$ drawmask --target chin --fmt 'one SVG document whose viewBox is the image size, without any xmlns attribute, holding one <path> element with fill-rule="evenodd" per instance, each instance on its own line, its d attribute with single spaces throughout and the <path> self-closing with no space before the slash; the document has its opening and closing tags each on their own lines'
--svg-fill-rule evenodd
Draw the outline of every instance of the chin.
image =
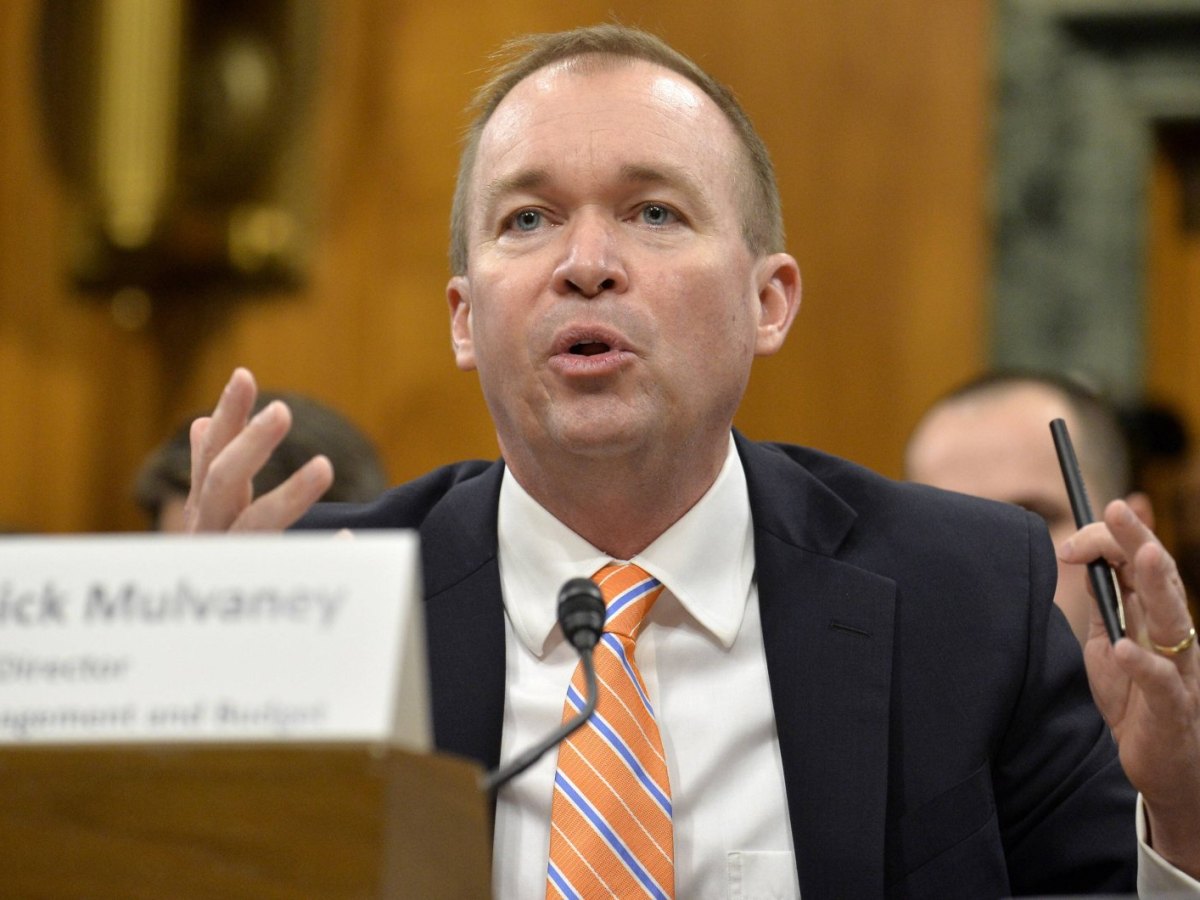
<svg viewBox="0 0 1200 900">
<path fill-rule="evenodd" d="M 597 416 L 575 417 L 570 421 L 554 423 L 549 430 L 552 443 L 561 450 L 582 455 L 599 458 L 608 458 L 622 455 L 643 445 L 652 430 L 647 424 L 629 417 L 618 419 L 612 416 Z"/>
<path fill-rule="evenodd" d="M 585 432 L 573 432 L 560 435 L 555 442 L 560 449 L 579 455 L 600 459 L 618 457 L 638 448 L 642 444 L 642 440 L 626 432 L 612 429 L 592 429 Z"/>
</svg>

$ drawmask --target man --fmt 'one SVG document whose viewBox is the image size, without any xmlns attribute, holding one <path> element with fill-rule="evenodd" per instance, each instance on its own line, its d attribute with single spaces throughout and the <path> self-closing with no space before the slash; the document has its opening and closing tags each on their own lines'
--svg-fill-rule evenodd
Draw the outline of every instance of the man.
<svg viewBox="0 0 1200 900">
<path fill-rule="evenodd" d="M 984 896 L 1132 888 L 1134 799 L 1072 656 L 1057 652 L 1070 635 L 1050 613 L 1054 566 L 1041 521 L 1019 509 L 891 482 L 812 450 L 748 442 L 730 429 L 754 357 L 779 350 L 799 305 L 799 267 L 783 250 L 778 200 L 766 151 L 729 93 L 653 37 L 617 25 L 533 38 L 481 93 L 480 115 L 466 142 L 452 221 L 451 330 L 459 368 L 477 371 L 498 434 L 504 462 L 449 465 L 355 510 L 315 508 L 306 527 L 418 527 L 421 537 L 436 744 L 494 766 L 558 724 L 575 655 L 554 626 L 553 595 L 564 579 L 628 560 L 667 585 L 642 625 L 636 626 L 639 700 L 658 720 L 625 710 L 658 734 L 669 783 L 669 840 L 644 827 L 645 791 L 616 792 L 604 814 L 644 833 L 599 824 L 585 836 L 558 816 L 564 796 L 576 804 L 566 769 L 584 755 L 573 738 L 498 796 L 493 879 L 498 897 L 636 895 L 632 875 L 651 851 L 652 896 Z M 1089 668 L 1130 778 L 1144 793 L 1154 849 L 1182 870 L 1200 874 L 1194 812 L 1200 808 L 1200 653 L 1180 640 L 1190 627 L 1167 558 L 1151 535 L 1116 503 L 1104 524 L 1080 532 L 1062 552 L 1077 559 L 1103 554 L 1121 563 L 1135 621 L 1169 656 L 1150 654 L 1132 642 L 1089 646 Z M 331 478 L 327 459 L 314 458 L 278 489 L 252 501 L 248 480 L 288 428 L 287 408 L 273 404 L 247 422 L 255 387 L 248 372 L 237 370 L 212 415 L 193 425 L 194 467 L 188 517 L 193 530 L 282 528 L 303 515 Z M 639 769 L 641 758 L 580 776 L 601 785 Z M 572 892 L 561 883 L 563 844 L 587 887 Z"/>
<path fill-rule="evenodd" d="M 1052 374 L 1016 371 L 989 373 L 970 381 L 941 398 L 925 413 L 909 440 L 905 454 L 905 476 L 912 481 L 1022 506 L 1044 518 L 1056 548 L 1063 544 L 1077 531 L 1048 425 L 1055 417 L 1066 420 L 1093 510 L 1098 515 L 1110 501 L 1123 497 L 1148 527 L 1154 527 L 1150 504 L 1145 494 L 1131 493 L 1130 454 L 1117 412 L 1099 396 L 1077 382 Z M 1055 600 L 1082 645 L 1086 640 L 1093 603 L 1084 569 L 1060 560 Z"/>
</svg>

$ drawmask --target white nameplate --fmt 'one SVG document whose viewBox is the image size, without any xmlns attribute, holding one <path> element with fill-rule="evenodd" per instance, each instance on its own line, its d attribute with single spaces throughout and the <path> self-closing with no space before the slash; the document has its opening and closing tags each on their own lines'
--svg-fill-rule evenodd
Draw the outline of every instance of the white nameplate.
<svg viewBox="0 0 1200 900">
<path fill-rule="evenodd" d="M 385 742 L 424 752 L 431 746 L 417 539 L 415 533 L 392 531 L 338 538 L 325 534 L 172 537 L 167 535 L 0 538 L 0 744 L 201 741 Z"/>
</svg>

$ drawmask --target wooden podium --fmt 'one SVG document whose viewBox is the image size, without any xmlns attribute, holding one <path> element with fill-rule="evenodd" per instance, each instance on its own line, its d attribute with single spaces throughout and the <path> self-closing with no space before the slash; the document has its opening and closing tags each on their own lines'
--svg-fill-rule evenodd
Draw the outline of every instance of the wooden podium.
<svg viewBox="0 0 1200 900">
<path fill-rule="evenodd" d="M 275 900 L 342 898 L 490 898 L 490 809 L 477 785 L 478 767 L 447 756 L 415 754 L 383 746 L 325 744 L 315 745 L 166 745 L 15 747 L 0 748 L 0 897 L 61 898 L 249 898 Z"/>
</svg>

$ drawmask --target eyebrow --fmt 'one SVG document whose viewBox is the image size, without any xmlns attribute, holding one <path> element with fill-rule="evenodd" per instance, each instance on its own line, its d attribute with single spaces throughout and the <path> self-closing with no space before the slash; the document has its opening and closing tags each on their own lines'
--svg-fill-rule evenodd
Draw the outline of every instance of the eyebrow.
<svg viewBox="0 0 1200 900">
<path fill-rule="evenodd" d="M 548 182 L 550 178 L 548 170 L 544 168 L 535 168 L 523 170 L 511 176 L 498 179 L 488 184 L 482 193 L 483 206 L 490 218 L 491 211 L 498 199 L 510 193 L 533 190 Z"/>
<path fill-rule="evenodd" d="M 697 198 L 703 198 L 706 193 L 702 184 L 683 169 L 671 166 L 665 168 L 651 165 L 628 164 L 621 166 L 620 175 L 622 180 L 631 183 L 657 184 L 681 190 Z"/>
</svg>

